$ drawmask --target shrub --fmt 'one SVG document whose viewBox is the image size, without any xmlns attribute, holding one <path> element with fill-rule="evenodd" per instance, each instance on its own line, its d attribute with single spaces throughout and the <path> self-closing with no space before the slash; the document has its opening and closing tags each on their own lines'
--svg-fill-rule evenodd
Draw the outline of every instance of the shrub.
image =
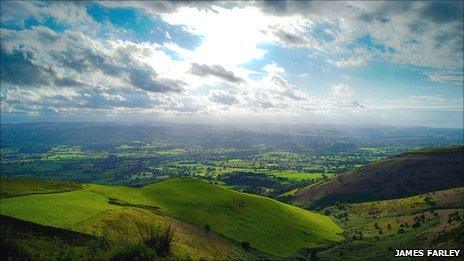
<svg viewBox="0 0 464 261">
<path fill-rule="evenodd" d="M 109 243 L 106 238 L 105 238 L 101 236 L 95 236 L 94 238 L 87 243 L 87 248 L 89 252 L 90 255 L 93 255 L 98 254 L 109 248 Z"/>
<path fill-rule="evenodd" d="M 157 256 L 155 250 L 151 249 L 146 245 L 142 243 L 139 244 L 127 245 L 113 255 L 110 260 L 115 261 L 119 261 L 142 260 L 147 260 L 145 261 L 157 259 L 156 258 Z"/>
<path fill-rule="evenodd" d="M 250 248 L 250 244 L 248 242 L 244 241 L 242 242 L 241 243 L 241 247 L 246 251 L 248 251 Z"/>
<path fill-rule="evenodd" d="M 174 231 L 170 223 L 166 225 L 157 226 L 154 224 L 150 224 L 143 226 L 137 226 L 141 242 L 148 247 L 156 251 L 159 256 L 164 256 L 170 253 L 173 237 Z"/>
</svg>

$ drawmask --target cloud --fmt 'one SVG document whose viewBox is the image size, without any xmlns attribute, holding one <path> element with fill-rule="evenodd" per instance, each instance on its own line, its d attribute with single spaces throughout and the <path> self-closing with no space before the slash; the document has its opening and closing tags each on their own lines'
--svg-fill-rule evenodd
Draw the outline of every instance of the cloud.
<svg viewBox="0 0 464 261">
<path fill-rule="evenodd" d="M 437 23 L 447 23 L 451 22 L 458 21 L 462 22 L 463 12 L 463 6 L 462 2 L 456 1 L 432 1 L 426 2 L 421 12 L 421 16 L 426 20 L 430 20 Z"/>
<path fill-rule="evenodd" d="M 17 46 L 10 50 L 5 50 L 5 48 L 1 48 L 0 59 L 1 57 L 1 65 L 0 69 L 1 73 L 1 80 L 12 84 L 36 86 L 50 83 L 53 73 L 52 69 L 37 62 L 37 53 L 31 48 L 24 46 Z"/>
<path fill-rule="evenodd" d="M 414 96 L 410 96 L 402 99 L 388 100 L 367 100 L 365 101 L 370 108 L 377 110 L 412 110 L 419 111 L 417 110 L 428 111 L 436 110 L 439 111 L 462 111 L 464 102 L 463 97 L 449 98 L 444 96 L 438 95 L 418 95 Z"/>
<path fill-rule="evenodd" d="M 344 68 L 349 67 L 354 67 L 358 66 L 363 65 L 365 64 L 365 60 L 361 58 L 356 58 L 352 57 L 344 60 L 335 61 L 334 64 L 338 67 Z"/>
<path fill-rule="evenodd" d="M 267 64 L 262 68 L 263 70 L 264 71 L 271 74 L 275 74 L 284 73 L 285 71 L 286 70 L 282 67 L 278 65 L 274 62 Z"/>
<path fill-rule="evenodd" d="M 126 85 L 152 92 L 180 92 L 184 83 L 180 80 L 160 77 L 153 68 L 136 57 L 142 53 L 136 53 L 147 51 L 145 47 L 119 41 L 104 41 L 94 40 L 80 33 L 72 31 L 66 31 L 62 33 L 57 33 L 46 27 L 40 26 L 18 32 L 1 28 L 2 40 L 1 57 L 2 61 L 1 70 L 1 80 L 12 85 L 20 85 L 26 87 L 55 84 L 59 86 L 71 86 L 94 85 L 93 79 L 98 76 L 101 81 L 107 81 L 120 86 Z M 126 47 L 133 45 L 131 49 Z M 147 46 L 147 48 L 157 48 Z"/>
<path fill-rule="evenodd" d="M 245 83 L 245 80 L 237 76 L 231 71 L 226 70 L 225 68 L 219 65 L 211 65 L 192 63 L 191 66 L 190 73 L 194 74 L 195 75 L 203 77 L 212 76 L 217 77 L 225 81 L 232 82 L 230 83 L 240 84 Z"/>
<path fill-rule="evenodd" d="M 229 90 L 230 91 L 222 90 L 211 90 L 209 94 L 209 95 L 208 99 L 213 102 L 222 104 L 229 105 L 237 104 L 239 101 L 235 93 Z"/>
<path fill-rule="evenodd" d="M 321 53 L 330 60 L 338 62 L 338 66 L 343 67 L 362 64 L 357 56 L 361 54 L 363 60 L 379 59 L 391 62 L 435 69 L 463 69 L 463 5 L 462 1 L 392 2 L 385 1 L 331 2 L 281 1 L 265 1 L 255 3 L 265 14 L 278 17 L 292 17 L 295 21 L 285 26 L 269 27 L 268 32 L 275 35 L 277 41 L 285 45 L 306 47 Z M 330 40 L 319 32 L 328 25 L 330 29 Z M 369 41 L 364 41 L 369 37 Z"/>
<path fill-rule="evenodd" d="M 330 91 L 332 95 L 340 96 L 345 97 L 350 97 L 354 95 L 354 91 L 346 84 L 342 83 L 338 84 L 336 84 L 331 86 Z"/>
<path fill-rule="evenodd" d="M 281 29 L 277 29 L 279 30 L 274 31 L 274 35 L 278 38 L 279 41 L 291 46 L 305 46 L 307 45 L 309 41 L 303 37 L 294 33 Z"/>
<path fill-rule="evenodd" d="M 451 73 L 439 72 L 434 72 L 432 73 L 428 73 L 427 76 L 429 79 L 435 82 L 446 83 L 454 84 L 455 85 L 459 85 L 463 86 L 464 84 L 464 76 L 462 72 Z"/>
<path fill-rule="evenodd" d="M 83 2 L 8 2 L 1 2 L 1 57 L 2 109 L 11 112 L 35 113 L 46 112 L 74 113 L 99 111 L 103 114 L 134 113 L 166 116 L 231 114 L 239 115 L 305 115 L 308 111 L 323 114 L 367 111 L 375 102 L 355 101 L 348 101 L 355 92 L 346 84 L 333 85 L 330 89 L 333 98 L 325 98 L 326 92 L 316 94 L 321 77 L 311 67 L 320 65 L 322 72 L 338 72 L 375 61 L 382 61 L 424 73 L 431 81 L 462 85 L 463 53 L 463 41 L 462 2 L 377 2 L 361 1 L 355 2 L 290 1 L 222 2 L 213 1 L 197 2 L 159 2 L 137 1 L 117 2 L 107 1 L 95 3 Z M 108 21 L 98 22 L 86 12 L 89 4 L 135 11 L 139 17 L 161 19 L 168 29 L 159 32 L 167 41 L 160 44 L 134 37 L 135 29 L 114 26 Z M 400 104 L 388 101 L 388 106 L 414 108 L 434 104 L 430 109 L 446 109 L 446 99 L 421 99 L 407 98 Z M 180 47 L 179 33 L 176 29 L 193 35 L 202 41 L 195 48 L 187 49 Z M 299 62 L 308 62 L 308 68 L 299 68 Z M 311 79 L 303 79 L 307 73 L 311 73 Z M 301 57 L 292 57 L 296 53 L 304 53 Z M 454 109 L 457 103 L 452 101 Z"/>
<path fill-rule="evenodd" d="M 277 90 L 282 96 L 295 100 L 305 100 L 306 98 L 304 94 L 295 86 L 290 84 L 283 78 L 279 76 L 275 75 L 276 76 L 272 76 L 271 80 L 274 85 L 277 86 Z"/>
<path fill-rule="evenodd" d="M 131 68 L 129 74 L 129 78 L 132 85 L 143 90 L 154 92 L 161 92 L 161 93 L 165 92 L 174 91 L 179 92 L 183 91 L 183 85 L 186 85 L 181 81 L 177 80 L 161 79 L 156 79 L 156 73 L 151 69 L 146 67 L 144 68 Z"/>
</svg>

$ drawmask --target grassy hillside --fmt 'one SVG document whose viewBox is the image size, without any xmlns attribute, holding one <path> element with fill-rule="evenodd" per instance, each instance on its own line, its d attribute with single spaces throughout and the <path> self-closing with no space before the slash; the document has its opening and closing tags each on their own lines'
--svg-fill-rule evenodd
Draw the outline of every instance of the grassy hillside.
<svg viewBox="0 0 464 261">
<path fill-rule="evenodd" d="M 252 249 L 245 251 L 240 244 L 214 232 L 166 215 L 153 208 L 138 204 L 131 205 L 118 203 L 115 199 L 96 192 L 101 191 L 123 194 L 126 199 L 140 200 L 140 203 L 145 203 L 140 189 L 121 187 L 102 186 L 90 184 L 82 186 L 83 190 L 61 193 L 42 194 L 22 196 L 4 199 L 0 201 L 2 214 L 19 218 L 21 222 L 9 222 L 15 219 L 2 219 L 2 247 L 6 244 L 9 250 L 15 250 L 15 256 L 22 258 L 28 257 L 34 259 L 46 257 L 56 258 L 61 257 L 63 253 L 70 258 L 88 259 L 90 257 L 95 258 L 95 254 L 91 251 L 94 247 L 92 241 L 76 244 L 67 240 L 55 239 L 55 228 L 64 228 L 69 230 L 59 230 L 62 236 L 72 237 L 72 233 L 68 236 L 62 231 L 76 231 L 91 235 L 101 236 L 113 243 L 110 248 L 98 253 L 98 258 L 107 259 L 116 251 L 129 243 L 136 244 L 139 239 L 139 228 L 152 224 L 162 225 L 171 224 L 175 230 L 172 248 L 172 257 L 181 259 L 208 260 L 220 258 L 243 259 L 268 258 L 269 256 Z M 28 186 L 23 186 L 24 182 L 18 179 L 16 184 L 14 179 L 9 181 L 20 194 L 29 190 Z M 24 231 L 24 222 L 33 221 L 28 223 L 29 231 Z M 46 180 L 37 181 L 38 186 L 45 186 Z M 29 233 L 36 230 L 41 233 Z"/>
<path fill-rule="evenodd" d="M 121 234 L 120 226 L 130 231 L 134 221 L 152 219 L 157 222 L 169 216 L 173 216 L 179 227 L 184 227 L 177 235 L 177 242 L 183 242 L 177 245 L 177 253 L 190 256 L 212 258 L 216 255 L 227 256 L 246 257 L 241 248 L 236 249 L 237 244 L 220 237 L 215 232 L 239 242 L 247 242 L 255 249 L 278 256 L 290 256 L 300 249 L 325 245 L 343 239 L 339 234 L 343 231 L 328 217 L 313 213 L 266 198 L 234 191 L 197 180 L 174 179 L 140 188 L 132 188 L 121 186 L 107 186 L 91 184 L 83 185 L 82 190 L 61 193 L 30 195 L 1 199 L 1 214 L 41 224 L 70 229 L 81 232 L 101 234 L 109 238 L 114 238 Z M 195 249 L 201 249 L 212 242 L 220 242 L 211 246 L 209 253 L 195 253 Z M 211 232 L 206 231 L 198 227 L 209 228 Z M 206 237 L 204 233 L 214 235 Z"/>
<path fill-rule="evenodd" d="M 81 260 L 90 259 L 87 255 L 87 245 L 96 238 L 90 235 L 69 230 L 40 225 L 38 224 L 17 219 L 2 215 L 0 215 L 0 229 L 1 233 L 0 242 L 0 252 L 3 260 L 52 260 L 77 259 Z"/>
<path fill-rule="evenodd" d="M 460 187 L 406 198 L 353 204 L 340 204 L 323 210 L 327 215 L 331 215 L 344 229 L 346 240 L 335 247 L 318 253 L 318 257 L 324 260 L 344 260 L 348 257 L 352 259 L 377 260 L 397 260 L 394 256 L 394 249 L 423 249 L 432 247 L 438 249 L 459 249 L 464 243 L 464 196 L 464 188 Z"/>
<path fill-rule="evenodd" d="M 398 198 L 451 188 L 464 186 L 464 151 L 463 147 L 455 147 L 451 148 L 439 148 L 419 150 L 399 156 L 368 165 L 358 170 L 352 171 L 335 177 L 329 181 L 310 186 L 300 190 L 294 195 L 294 203 L 304 206 L 309 206 L 313 208 L 326 206 L 335 204 L 337 202 L 359 202 L 385 199 Z"/>
<path fill-rule="evenodd" d="M 170 180 L 144 187 L 144 195 L 149 198 L 164 211 L 172 215 L 202 226 L 209 225 L 213 230 L 239 241 L 249 242 L 251 246 L 265 252 L 281 256 L 289 256 L 300 249 L 324 245 L 342 238 L 336 234 L 342 232 L 340 228 L 334 224 L 330 218 L 310 212 L 263 197 L 241 193 L 217 186 L 213 186 L 204 182 L 196 180 Z"/>
<path fill-rule="evenodd" d="M 69 191 L 81 189 L 81 185 L 77 183 L 69 181 L 51 180 L 24 179 L 14 179 L 2 178 L 0 181 L 0 198 L 14 197 L 16 196 L 32 194 L 37 194 L 52 193 Z"/>
</svg>

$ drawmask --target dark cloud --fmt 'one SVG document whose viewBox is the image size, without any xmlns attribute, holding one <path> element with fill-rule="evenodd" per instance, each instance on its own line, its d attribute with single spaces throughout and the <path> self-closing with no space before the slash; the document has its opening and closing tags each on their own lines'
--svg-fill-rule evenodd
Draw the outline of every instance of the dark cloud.
<svg viewBox="0 0 464 261">
<path fill-rule="evenodd" d="M 189 7 L 196 8 L 200 10 L 207 10 L 216 11 L 211 7 L 216 6 L 228 7 L 231 3 L 227 1 L 129 1 L 125 2 L 107 1 L 103 1 L 99 3 L 111 8 L 125 6 L 134 7 L 142 11 L 158 15 L 162 13 L 172 13 L 183 7 Z"/>
<path fill-rule="evenodd" d="M 174 92 L 179 92 L 183 90 L 184 83 L 181 81 L 165 79 L 157 79 L 157 75 L 152 69 L 148 68 L 131 68 L 129 72 L 129 77 L 130 81 L 134 87 L 140 88 L 140 89 L 152 92 L 159 92 L 161 93 L 173 91 Z"/>
<path fill-rule="evenodd" d="M 204 65 L 206 64 L 201 65 L 196 63 L 192 63 L 191 66 L 190 73 L 194 74 L 195 75 L 203 77 L 208 76 L 214 76 L 226 81 L 237 84 L 245 83 L 245 80 L 237 76 L 231 71 L 226 70 L 225 68 L 219 65 Z"/>
<path fill-rule="evenodd" d="M 268 13 L 281 16 L 299 14 L 309 14 L 313 12 L 314 2 L 308 1 L 290 1 L 269 0 L 265 1 L 256 1 L 257 5 L 266 13 Z"/>
<path fill-rule="evenodd" d="M 275 30 L 274 34 L 279 40 L 288 45 L 302 46 L 306 44 L 307 44 L 307 40 L 304 38 L 296 34 L 285 31 L 285 30 L 280 29 L 276 31 Z"/>
<path fill-rule="evenodd" d="M 80 73 L 96 70 L 100 70 L 105 74 L 113 76 L 121 75 L 125 70 L 124 66 L 120 63 L 118 57 L 109 57 L 103 54 L 97 53 L 97 51 L 91 47 L 85 46 L 83 39 L 79 39 L 77 43 L 70 43 L 67 47 L 67 49 L 60 52 L 55 52 L 51 54 L 54 59 L 68 68 Z M 69 40 L 70 42 L 74 39 L 70 38 Z"/>
<path fill-rule="evenodd" d="M 14 49 L 9 52 L 2 48 L 1 49 L 0 57 L 1 63 L 1 80 L 11 84 L 36 86 L 50 83 L 53 76 L 52 70 L 48 67 L 43 66 L 37 63 L 38 55 L 33 49 L 23 46 Z"/>
<path fill-rule="evenodd" d="M 79 86 L 84 86 L 85 84 L 85 83 L 78 81 L 70 77 L 64 77 L 62 78 L 57 78 L 54 80 L 54 84 L 57 86 L 64 86 L 68 87 Z"/>
<path fill-rule="evenodd" d="M 413 33 L 415 33 L 420 34 L 425 32 L 428 28 L 428 24 L 422 21 L 415 21 L 409 24 L 408 25 L 409 30 Z"/>
<path fill-rule="evenodd" d="M 1 81 L 26 87 L 45 85 L 61 87 L 93 86 L 94 82 L 88 76 L 100 71 L 104 75 L 116 78 L 120 81 L 120 85 L 131 84 L 136 88 L 152 92 L 181 92 L 185 83 L 178 80 L 160 78 L 155 71 L 131 57 L 134 46 L 126 46 L 111 48 L 106 48 L 99 42 L 94 41 L 78 32 L 68 31 L 57 33 L 47 28 L 41 26 L 18 32 L 10 30 L 2 31 L 1 66 Z"/>
<path fill-rule="evenodd" d="M 358 18 L 363 21 L 369 23 L 375 21 L 386 23 L 390 21 L 390 15 L 395 14 L 409 12 L 413 6 L 413 2 L 403 1 L 398 1 L 390 2 L 386 1 L 388 2 L 383 2 L 374 8 L 368 8 L 366 12 L 362 13 Z"/>
<path fill-rule="evenodd" d="M 463 17 L 463 1 L 435 1 L 433 2 L 427 2 L 424 8 L 422 9 L 421 14 L 424 19 L 429 20 L 436 23 L 446 23 L 451 22 L 458 21 L 462 23 Z"/>
<path fill-rule="evenodd" d="M 80 101 L 76 102 L 74 106 L 79 107 L 95 109 L 102 109 L 125 108 L 144 108 L 148 109 L 153 107 L 154 105 L 153 101 L 144 93 L 141 91 L 130 92 L 124 91 L 109 90 L 105 92 L 98 90 L 91 90 L 86 96 L 80 97 Z"/>
</svg>

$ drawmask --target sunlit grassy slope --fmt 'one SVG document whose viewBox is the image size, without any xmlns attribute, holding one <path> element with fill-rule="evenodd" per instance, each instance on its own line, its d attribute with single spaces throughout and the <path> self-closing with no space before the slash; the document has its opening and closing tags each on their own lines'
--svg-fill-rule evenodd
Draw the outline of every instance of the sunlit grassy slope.
<svg viewBox="0 0 464 261">
<path fill-rule="evenodd" d="M 244 241 L 249 242 L 252 247 L 264 252 L 280 256 L 289 256 L 302 248 L 308 248 L 327 244 L 343 239 L 337 234 L 343 231 L 328 217 L 310 212 L 263 197 L 241 193 L 197 180 L 179 179 L 173 179 L 141 188 L 131 188 L 120 186 L 84 185 L 82 190 L 60 193 L 40 195 L 29 195 L 1 200 L 1 213 L 22 219 L 43 224 L 80 230 L 87 230 L 91 220 L 98 220 L 102 215 L 116 211 L 122 211 L 124 207 L 107 203 L 110 198 L 135 205 L 158 206 L 161 212 L 198 225 L 204 227 L 208 225 L 214 231 L 240 242 Z"/>
<path fill-rule="evenodd" d="M 348 256 L 350 260 L 399 260 L 394 255 L 396 249 L 422 249 L 431 245 L 436 249 L 459 249 L 464 243 L 464 232 L 462 222 L 464 215 L 464 188 L 462 187 L 428 193 L 406 198 L 351 204 L 343 204 L 326 208 L 322 211 L 332 214 L 345 229 L 344 231 L 346 238 L 350 239 L 337 246 L 318 253 L 317 257 L 322 260 L 346 260 Z"/>
<path fill-rule="evenodd" d="M 2 178 L 0 181 L 0 197 L 2 198 L 19 196 L 22 195 L 35 194 L 52 193 L 69 191 L 81 189 L 81 185 L 77 183 L 69 181 L 51 180 L 27 179 L 16 179 Z"/>
<path fill-rule="evenodd" d="M 313 213 L 263 197 L 238 192 L 196 180 L 178 180 L 174 179 L 148 186 L 143 189 L 143 195 L 150 199 L 165 212 L 199 225 L 210 225 L 211 229 L 239 241 L 249 242 L 251 246 L 268 253 L 284 256 L 289 256 L 301 248 L 317 246 L 342 239 L 338 234 L 343 231 L 328 217 Z"/>
</svg>

